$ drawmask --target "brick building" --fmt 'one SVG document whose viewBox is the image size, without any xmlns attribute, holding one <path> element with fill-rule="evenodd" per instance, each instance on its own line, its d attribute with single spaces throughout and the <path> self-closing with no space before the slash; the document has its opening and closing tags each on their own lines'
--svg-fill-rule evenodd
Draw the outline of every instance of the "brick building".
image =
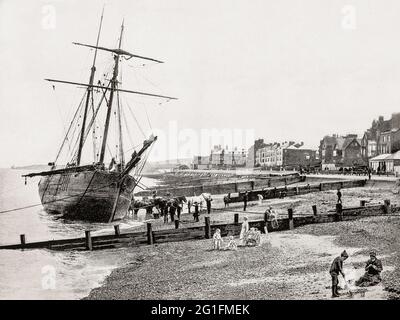
<svg viewBox="0 0 400 320">
<path fill-rule="evenodd" d="M 362 154 L 361 139 L 358 139 L 356 134 L 350 134 L 344 137 L 339 135 L 326 136 L 320 141 L 319 154 L 321 161 L 322 170 L 329 169 L 334 169 L 342 167 L 350 167 L 362 165 L 367 165 L 366 161 L 362 158 Z"/>
<path fill-rule="evenodd" d="M 362 153 L 362 157 L 366 160 L 370 159 L 377 156 L 381 154 L 385 154 L 394 153 L 400 150 L 400 113 L 393 113 L 390 120 L 384 120 L 384 116 L 379 116 L 378 120 L 373 120 L 370 128 L 366 130 L 363 137 L 361 141 Z"/>
<path fill-rule="evenodd" d="M 265 142 L 264 144 L 264 139 L 257 139 L 252 146 L 248 149 L 246 163 L 246 167 L 251 168 L 255 167 L 256 165 L 256 154 L 258 150 L 268 145 Z"/>
<path fill-rule="evenodd" d="M 257 151 L 256 159 L 256 163 L 260 166 L 268 168 L 288 168 L 292 169 L 295 168 L 306 167 L 314 164 L 317 158 L 317 151 L 310 148 L 305 147 L 303 143 L 297 143 L 293 141 L 286 142 L 280 143 L 271 143 L 262 148 Z"/>
</svg>

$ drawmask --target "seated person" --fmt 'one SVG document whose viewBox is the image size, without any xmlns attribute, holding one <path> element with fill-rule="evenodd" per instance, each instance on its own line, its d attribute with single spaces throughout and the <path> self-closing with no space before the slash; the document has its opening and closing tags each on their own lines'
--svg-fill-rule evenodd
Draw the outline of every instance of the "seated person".
<svg viewBox="0 0 400 320">
<path fill-rule="evenodd" d="M 220 250 L 221 248 L 222 242 L 222 238 L 220 233 L 220 229 L 216 229 L 216 230 L 213 236 L 213 249 Z"/>
<path fill-rule="evenodd" d="M 382 281 L 380 274 L 383 269 L 382 264 L 380 260 L 376 258 L 376 254 L 373 250 L 371 253 L 370 251 L 370 259 L 367 261 L 365 269 L 365 273 L 360 279 L 355 282 L 355 285 L 361 287 L 373 286 L 376 285 Z"/>
<path fill-rule="evenodd" d="M 225 249 L 228 250 L 237 250 L 237 245 L 235 241 L 233 236 L 230 236 L 229 238 L 229 242 Z"/>
</svg>

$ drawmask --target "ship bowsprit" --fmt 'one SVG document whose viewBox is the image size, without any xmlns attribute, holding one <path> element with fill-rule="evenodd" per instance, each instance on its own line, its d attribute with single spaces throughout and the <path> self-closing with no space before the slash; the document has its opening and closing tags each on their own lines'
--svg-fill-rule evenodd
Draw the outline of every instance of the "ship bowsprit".
<svg viewBox="0 0 400 320">
<path fill-rule="evenodd" d="M 136 183 L 135 179 L 128 174 L 122 181 L 118 172 L 97 171 L 88 171 L 56 174 L 42 177 L 39 183 L 39 193 L 43 205 L 46 212 L 54 214 L 62 214 L 65 218 L 97 222 L 109 222 L 111 217 L 113 221 L 123 218 L 126 214 L 129 208 L 131 201 L 131 196 Z M 115 205 L 115 214 L 113 212 Z"/>
</svg>

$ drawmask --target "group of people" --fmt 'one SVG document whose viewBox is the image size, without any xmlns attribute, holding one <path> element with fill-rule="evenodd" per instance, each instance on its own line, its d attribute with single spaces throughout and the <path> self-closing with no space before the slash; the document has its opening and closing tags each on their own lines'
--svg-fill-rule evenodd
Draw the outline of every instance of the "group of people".
<svg viewBox="0 0 400 320">
<path fill-rule="evenodd" d="M 376 252 L 371 250 L 370 255 L 370 259 L 366 263 L 365 270 L 365 274 L 357 280 L 355 281 L 355 285 L 361 287 L 365 287 L 372 286 L 376 285 L 382 281 L 380 273 L 382 272 L 383 268 L 381 260 L 376 257 Z M 343 262 L 349 257 L 345 249 L 341 254 L 341 255 L 335 258 L 332 263 L 329 272 L 331 276 L 332 280 L 332 298 L 340 297 L 338 290 L 339 279 L 339 275 L 341 275 L 347 285 L 347 282 L 345 274 L 343 270 Z"/>
<path fill-rule="evenodd" d="M 255 228 L 250 228 L 248 218 L 244 216 L 244 220 L 242 224 L 239 239 L 241 246 L 246 246 L 250 245 L 252 246 L 260 244 L 261 239 L 261 232 Z M 224 249 L 222 246 L 223 240 L 221 235 L 221 231 L 218 227 L 214 234 L 212 239 L 213 243 L 213 250 L 220 250 L 222 249 L 227 250 L 236 250 L 238 245 L 235 241 L 233 236 L 229 236 L 227 245 Z"/>
</svg>

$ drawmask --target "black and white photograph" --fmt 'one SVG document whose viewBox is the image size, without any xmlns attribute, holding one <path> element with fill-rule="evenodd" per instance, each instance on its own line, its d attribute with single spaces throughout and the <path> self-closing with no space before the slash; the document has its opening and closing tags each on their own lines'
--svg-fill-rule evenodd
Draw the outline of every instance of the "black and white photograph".
<svg viewBox="0 0 400 320">
<path fill-rule="evenodd" d="M 251 315 L 255 308 L 250 301 L 326 301 L 400 300 L 400 1 L 393 0 L 71 0 L 0 0 L 0 300 L 73 300 L 88 304 L 90 300 L 147 301 L 146 314 L 182 318 L 192 315 Z M 181 301 L 192 301 L 190 307 Z"/>
</svg>

